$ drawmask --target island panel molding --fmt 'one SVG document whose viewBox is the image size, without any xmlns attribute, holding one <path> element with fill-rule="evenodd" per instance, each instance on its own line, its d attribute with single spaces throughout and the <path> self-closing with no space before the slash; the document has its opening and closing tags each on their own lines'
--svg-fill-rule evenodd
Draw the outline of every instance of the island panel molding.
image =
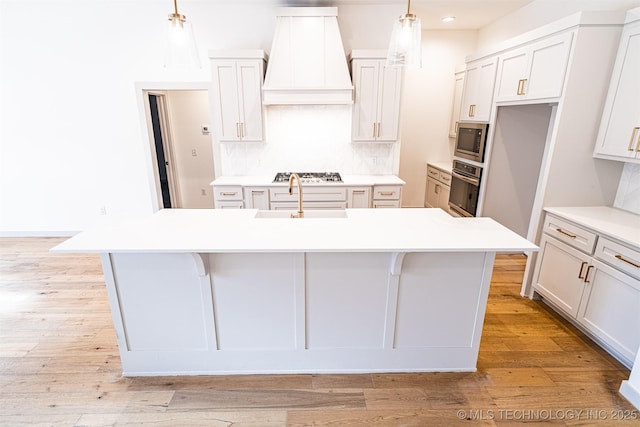
<svg viewBox="0 0 640 427">
<path fill-rule="evenodd" d="M 56 252 L 100 252 L 124 376 L 279 373 L 325 373 L 460 371 L 475 371 L 494 259 L 497 251 L 535 251 L 537 247 L 489 218 L 453 218 L 440 209 L 347 209 L 342 216 L 319 218 L 267 218 L 256 216 L 259 211 L 165 209 L 153 215 L 83 232 L 52 249 Z"/>
</svg>

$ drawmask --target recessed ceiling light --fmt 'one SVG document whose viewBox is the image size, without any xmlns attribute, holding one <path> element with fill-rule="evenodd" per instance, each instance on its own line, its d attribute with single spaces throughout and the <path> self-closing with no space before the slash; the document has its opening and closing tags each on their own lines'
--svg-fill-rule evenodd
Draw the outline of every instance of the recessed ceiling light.
<svg viewBox="0 0 640 427">
<path fill-rule="evenodd" d="M 442 18 L 442 22 L 444 22 L 446 23 L 454 21 L 457 18 L 454 16 L 446 16 Z"/>
</svg>

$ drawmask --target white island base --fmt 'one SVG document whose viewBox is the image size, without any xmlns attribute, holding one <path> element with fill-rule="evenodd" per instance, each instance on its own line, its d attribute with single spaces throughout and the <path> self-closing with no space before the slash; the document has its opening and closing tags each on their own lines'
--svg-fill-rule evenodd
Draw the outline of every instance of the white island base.
<svg viewBox="0 0 640 427">
<path fill-rule="evenodd" d="M 278 243 L 261 241 L 258 245 L 273 244 L 273 250 L 242 249 L 242 235 L 226 252 L 220 249 L 186 251 L 180 244 L 177 251 L 143 249 L 147 243 L 140 242 L 136 249 L 116 245 L 118 229 L 103 235 L 108 242 L 101 256 L 125 376 L 276 373 L 346 373 L 369 372 L 475 371 L 496 247 L 481 249 L 472 244 L 467 252 L 443 246 L 434 233 L 430 242 L 441 250 L 410 241 L 424 239 L 423 232 L 450 233 L 467 219 L 448 217 L 438 209 L 422 209 L 420 213 L 390 214 L 405 219 L 395 226 L 408 227 L 419 219 L 422 227 L 406 234 L 395 232 L 396 243 L 377 239 L 377 243 L 353 242 L 342 252 L 338 244 L 330 251 L 324 243 L 308 241 L 309 250 L 301 250 L 298 245 L 318 232 L 326 234 L 330 230 L 348 241 L 347 229 L 358 234 L 347 222 L 360 217 L 371 226 L 374 213 L 349 212 L 348 219 L 254 220 L 285 229 L 294 220 L 295 232 Z M 503 249 L 522 250 L 536 248 L 491 220 L 478 218 L 461 228 L 505 246 L 504 236 L 515 239 Z M 82 234 L 59 246 L 55 251 L 97 251 Z M 213 227 L 222 227 L 224 217 L 215 215 Z M 161 226 L 156 219 L 145 225 L 151 229 Z M 365 245 L 386 245 L 387 251 L 377 247 L 366 250 Z M 394 245 L 404 243 L 405 250 L 397 250 Z M 175 229 L 164 229 L 164 235 L 175 233 Z"/>
</svg>

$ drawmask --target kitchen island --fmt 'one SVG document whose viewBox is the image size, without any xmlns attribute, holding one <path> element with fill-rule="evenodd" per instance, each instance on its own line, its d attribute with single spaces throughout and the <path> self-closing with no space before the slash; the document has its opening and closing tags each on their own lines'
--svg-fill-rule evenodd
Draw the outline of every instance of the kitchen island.
<svg viewBox="0 0 640 427">
<path fill-rule="evenodd" d="M 453 218 L 440 209 L 349 209 L 342 211 L 309 211 L 304 218 L 289 218 L 281 212 L 250 210 L 162 210 L 149 217 L 134 219 L 82 232 L 52 249 L 56 252 L 100 252 L 123 369 L 124 376 L 275 373 L 475 371 L 495 252 L 535 251 L 537 247 L 489 218 Z"/>
</svg>

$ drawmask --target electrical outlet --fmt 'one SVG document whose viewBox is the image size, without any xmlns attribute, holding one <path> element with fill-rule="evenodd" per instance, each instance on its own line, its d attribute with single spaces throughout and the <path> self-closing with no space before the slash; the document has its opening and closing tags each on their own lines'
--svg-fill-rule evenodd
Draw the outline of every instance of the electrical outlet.
<svg viewBox="0 0 640 427">
<path fill-rule="evenodd" d="M 192 157 L 193 155 L 194 157 L 197 156 L 197 151 L 195 148 L 191 150 Z"/>
<path fill-rule="evenodd" d="M 100 209 L 100 215 L 107 215 L 107 213 L 106 206 L 101 206 Z"/>
<path fill-rule="evenodd" d="M 371 160 L 373 165 L 377 165 L 377 157 L 373 156 L 372 158 L 371 156 Z"/>
<path fill-rule="evenodd" d="M 210 132 L 209 126 L 207 125 L 202 125 L 201 128 L 202 134 L 205 135 L 209 134 Z"/>
<path fill-rule="evenodd" d="M 206 189 L 201 189 L 201 194 L 202 196 L 206 196 L 207 195 L 206 193 Z"/>
</svg>

